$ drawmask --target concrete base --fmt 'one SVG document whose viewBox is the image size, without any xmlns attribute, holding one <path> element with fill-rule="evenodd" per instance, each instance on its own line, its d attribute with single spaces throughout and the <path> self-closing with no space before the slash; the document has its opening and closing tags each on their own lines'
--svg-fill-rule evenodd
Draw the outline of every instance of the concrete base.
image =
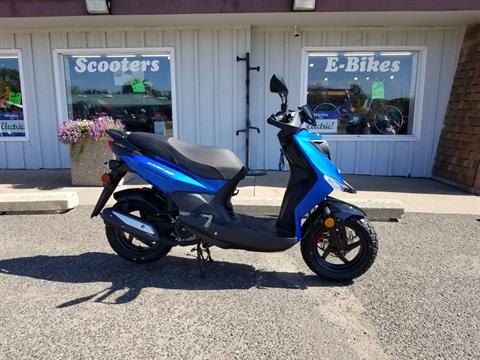
<svg viewBox="0 0 480 360">
<path fill-rule="evenodd" d="M 81 142 L 70 146 L 71 172 L 72 185 L 81 186 L 102 186 L 101 177 L 104 173 L 109 171 L 105 163 L 113 158 L 113 154 L 108 147 L 106 141 L 102 141 L 82 140 Z"/>
<path fill-rule="evenodd" d="M 65 212 L 74 208 L 80 203 L 76 192 L 59 192 L 47 191 L 49 192 L 6 193 L 0 194 L 0 214 L 34 213 L 58 213 Z"/>
<path fill-rule="evenodd" d="M 386 199 L 377 199 L 373 200 L 361 199 L 350 201 L 351 204 L 361 208 L 367 213 L 367 219 L 374 221 L 396 221 L 402 218 L 404 214 L 404 206 L 402 202 L 398 200 Z M 232 202 L 236 210 L 240 211 L 245 210 L 251 210 L 254 206 L 256 211 L 261 211 L 262 213 L 273 214 L 278 214 L 281 206 L 281 200 L 277 199 L 264 199 L 254 198 L 250 199 L 242 198 L 234 199 L 233 197 Z"/>
</svg>

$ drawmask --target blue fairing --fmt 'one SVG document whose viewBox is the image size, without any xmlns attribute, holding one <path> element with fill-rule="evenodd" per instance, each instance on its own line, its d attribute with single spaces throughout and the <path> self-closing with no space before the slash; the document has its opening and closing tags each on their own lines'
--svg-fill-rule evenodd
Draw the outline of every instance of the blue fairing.
<svg viewBox="0 0 480 360">
<path fill-rule="evenodd" d="M 169 162 L 155 158 L 155 159 L 142 155 L 131 154 L 127 155 L 122 155 L 122 159 L 127 163 L 129 167 L 133 170 L 146 181 L 159 189 L 166 195 L 179 191 L 182 192 L 205 193 L 216 193 L 225 185 L 226 181 L 224 180 L 204 179 L 179 169 Z"/>
<path fill-rule="evenodd" d="M 344 180 L 338 169 L 311 141 L 322 139 L 319 134 L 310 132 L 302 128 L 298 133 L 294 135 L 294 140 L 315 172 L 317 180 L 311 189 L 295 209 L 296 235 L 297 239 L 301 240 L 301 219 L 314 207 L 326 198 L 334 189 L 326 180 L 324 174 L 340 184 L 344 184 Z"/>
</svg>

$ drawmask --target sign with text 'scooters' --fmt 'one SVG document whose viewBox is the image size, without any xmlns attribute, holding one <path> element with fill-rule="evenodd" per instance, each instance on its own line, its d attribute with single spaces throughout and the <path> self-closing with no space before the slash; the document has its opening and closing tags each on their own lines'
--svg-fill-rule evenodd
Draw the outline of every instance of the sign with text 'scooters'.
<svg viewBox="0 0 480 360">
<path fill-rule="evenodd" d="M 139 60 L 132 60 L 126 57 L 120 60 L 112 60 L 108 59 L 97 61 L 99 60 L 93 60 L 86 57 L 80 57 L 75 60 L 75 64 L 74 68 L 75 72 L 80 73 L 89 72 L 87 73 L 104 72 L 110 72 L 114 73 L 119 72 L 129 72 L 133 73 L 140 72 L 144 72 L 148 70 L 155 72 L 159 71 L 160 67 L 160 60 L 156 59 L 152 60 L 147 59 Z"/>
</svg>

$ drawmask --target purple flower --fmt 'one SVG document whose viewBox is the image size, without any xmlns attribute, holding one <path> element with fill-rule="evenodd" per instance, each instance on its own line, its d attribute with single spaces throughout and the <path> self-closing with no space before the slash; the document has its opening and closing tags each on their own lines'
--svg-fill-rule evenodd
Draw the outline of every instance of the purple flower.
<svg viewBox="0 0 480 360">
<path fill-rule="evenodd" d="M 115 120 L 111 117 L 106 115 L 102 115 L 90 120 L 83 119 L 71 120 L 66 121 L 59 125 L 57 137 L 58 136 L 59 141 L 65 144 L 74 144 L 83 138 L 89 139 L 95 141 L 101 140 L 106 138 L 106 130 L 111 129 L 123 130 L 124 127 L 120 120 Z"/>
</svg>

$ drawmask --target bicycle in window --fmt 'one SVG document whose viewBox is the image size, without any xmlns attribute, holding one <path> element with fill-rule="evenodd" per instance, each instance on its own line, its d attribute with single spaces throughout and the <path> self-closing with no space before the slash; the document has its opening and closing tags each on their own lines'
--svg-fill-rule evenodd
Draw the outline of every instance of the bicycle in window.
<svg viewBox="0 0 480 360">
<path fill-rule="evenodd" d="M 347 134 L 371 134 L 372 127 L 377 134 L 390 135 L 396 135 L 405 124 L 405 120 L 401 110 L 395 106 L 387 104 L 382 100 L 378 99 L 367 99 L 361 109 L 355 108 L 352 103 L 350 92 L 345 90 L 346 95 L 343 103 L 338 106 L 330 102 L 321 103 L 314 107 L 314 113 L 317 114 L 324 112 L 336 112 L 339 123 L 339 127 L 344 127 Z"/>
</svg>

